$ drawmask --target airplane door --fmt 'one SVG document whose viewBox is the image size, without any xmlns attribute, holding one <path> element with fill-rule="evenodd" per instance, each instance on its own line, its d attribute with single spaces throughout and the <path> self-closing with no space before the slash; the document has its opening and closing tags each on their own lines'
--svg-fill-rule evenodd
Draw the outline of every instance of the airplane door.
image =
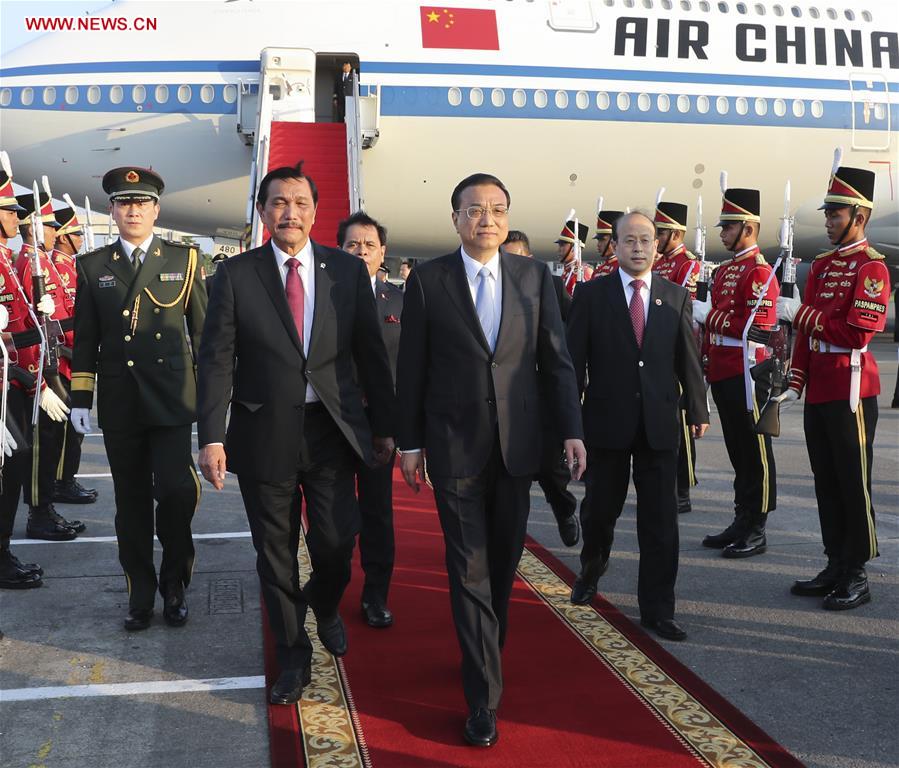
<svg viewBox="0 0 899 768">
<path fill-rule="evenodd" d="M 857 73 L 851 73 L 850 88 L 852 103 L 852 149 L 857 150 L 889 150 L 891 141 L 891 123 L 890 94 L 885 76 L 875 73 Z"/>
</svg>

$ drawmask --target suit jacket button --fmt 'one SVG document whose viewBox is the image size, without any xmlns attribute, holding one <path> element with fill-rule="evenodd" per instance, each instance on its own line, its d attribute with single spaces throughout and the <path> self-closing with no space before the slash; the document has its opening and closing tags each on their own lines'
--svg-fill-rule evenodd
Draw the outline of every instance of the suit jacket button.
<svg viewBox="0 0 899 768">
<path fill-rule="evenodd" d="M 496 403 L 496 401 L 492 399 L 488 399 L 487 402 L 488 405 L 494 406 Z"/>
<path fill-rule="evenodd" d="M 161 340 L 161 333 L 158 333 L 158 331 L 155 335 L 155 339 L 157 340 Z"/>
<path fill-rule="evenodd" d="M 124 338 L 125 342 L 130 342 L 132 339 L 131 335 L 125 335 Z"/>
<path fill-rule="evenodd" d="M 638 363 L 639 367 L 644 367 L 644 361 L 640 360 Z"/>
<path fill-rule="evenodd" d="M 124 309 L 122 313 L 123 317 L 128 317 L 130 316 L 130 312 L 128 309 Z"/>
<path fill-rule="evenodd" d="M 491 368 L 496 369 L 498 366 L 496 362 L 491 362 Z"/>
<path fill-rule="evenodd" d="M 161 311 L 159 307 L 154 307 L 154 314 L 160 314 L 160 310 Z"/>
<path fill-rule="evenodd" d="M 165 361 L 161 358 L 159 358 L 155 361 L 159 364 L 161 364 Z"/>
<path fill-rule="evenodd" d="M 133 367 L 134 365 L 134 361 L 132 360 L 128 360 L 127 362 L 127 366 L 129 367 Z"/>
</svg>

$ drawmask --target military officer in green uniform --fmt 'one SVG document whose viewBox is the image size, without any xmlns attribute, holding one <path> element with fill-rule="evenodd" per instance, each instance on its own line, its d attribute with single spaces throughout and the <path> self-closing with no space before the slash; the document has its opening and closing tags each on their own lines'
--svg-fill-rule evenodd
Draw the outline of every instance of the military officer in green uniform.
<svg viewBox="0 0 899 768">
<path fill-rule="evenodd" d="M 208 301 L 198 264 L 197 248 L 160 239 L 153 232 L 164 182 L 153 170 L 127 166 L 106 172 L 102 184 L 110 199 L 110 212 L 120 231 L 120 239 L 79 258 L 75 313 L 75 338 L 72 369 L 72 423 L 79 432 L 88 433 L 95 388 L 98 393 L 98 413 L 114 483 L 119 558 L 128 584 L 129 611 L 124 623 L 127 630 L 142 630 L 150 625 L 157 586 L 163 598 L 163 617 L 170 626 L 184 625 L 188 614 L 184 591 L 190 580 L 194 558 L 190 523 L 200 499 L 200 486 L 194 467 L 191 448 L 191 424 L 195 421 L 196 399 L 195 360 Z M 153 560 L 153 524 L 163 552 L 158 581 Z"/>
</svg>

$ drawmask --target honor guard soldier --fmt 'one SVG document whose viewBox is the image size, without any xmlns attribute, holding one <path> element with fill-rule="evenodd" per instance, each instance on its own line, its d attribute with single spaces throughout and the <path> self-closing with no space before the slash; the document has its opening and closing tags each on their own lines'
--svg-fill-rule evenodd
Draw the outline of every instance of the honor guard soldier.
<svg viewBox="0 0 899 768">
<path fill-rule="evenodd" d="M 191 449 L 191 425 L 196 415 L 196 386 L 195 363 L 207 302 L 196 247 L 162 240 L 153 234 L 164 182 L 153 170 L 127 166 L 106 172 L 101 185 L 110 198 L 110 212 L 121 234 L 118 240 L 79 258 L 75 316 L 75 343 L 72 367 L 72 423 L 81 434 L 89 432 L 95 385 L 99 388 L 98 413 L 114 484 L 119 558 L 127 580 L 130 609 L 124 623 L 127 630 L 142 630 L 150 625 L 157 585 L 164 602 L 163 617 L 172 626 L 184 625 L 188 615 L 184 591 L 191 578 L 194 556 L 190 524 L 200 499 L 200 486 L 194 467 Z M 155 529 L 163 551 L 158 582 L 153 560 L 154 498 L 156 502 Z"/>
<path fill-rule="evenodd" d="M 706 374 L 720 418 L 726 448 L 735 473 L 735 519 L 722 533 L 704 537 L 703 546 L 722 549 L 724 557 L 739 558 L 762 554 L 766 548 L 765 530 L 767 514 L 776 507 L 776 471 L 770 436 L 757 434 L 754 429 L 760 407 L 748 369 L 764 358 L 764 343 L 756 342 L 777 323 L 776 308 L 779 286 L 757 245 L 760 222 L 760 195 L 756 189 L 725 189 L 719 224 L 722 244 L 734 255 L 717 268 L 709 297 L 705 302 L 693 301 L 694 321 L 705 325 L 705 345 L 708 360 Z"/>
<path fill-rule="evenodd" d="M 64 351 L 60 361 L 60 374 L 67 391 L 71 393 L 71 357 L 74 341 L 73 315 L 77 281 L 76 258 L 82 247 L 84 235 L 75 211 L 68 206 L 54 211 L 58 226 L 54 247 L 51 256 L 58 277 L 66 291 L 69 321 L 64 325 L 65 337 Z M 81 446 L 83 438 L 67 420 L 56 474 L 53 499 L 56 503 L 94 503 L 98 497 L 97 490 L 84 488 L 75 478 L 81 459 Z"/>
<path fill-rule="evenodd" d="M 28 457 L 22 450 L 26 448 L 24 435 L 28 418 L 26 385 L 19 381 L 12 383 L 17 368 L 21 377 L 34 378 L 17 366 L 17 356 L 11 355 L 7 380 L 0 382 L 7 390 L 7 424 L 0 424 L 0 449 L 6 454 L 2 472 L 2 493 L 0 497 L 0 588 L 21 589 L 42 586 L 42 567 L 33 563 L 23 563 L 9 550 L 19 498 L 28 472 Z M 35 337 L 27 305 L 19 289 L 15 272 L 12 266 L 13 252 L 6 245 L 9 239 L 16 237 L 18 229 L 18 212 L 23 211 L 14 195 L 8 164 L 4 162 L 0 175 L 0 329 L 4 337 L 0 343 L 8 343 L 10 335 L 30 331 Z M 40 340 L 34 339 L 32 346 Z"/>
<path fill-rule="evenodd" d="M 659 200 L 656 207 L 654 221 L 658 234 L 658 256 L 653 266 L 653 272 L 687 289 L 693 299 L 696 293 L 696 283 L 700 270 L 700 263 L 696 256 L 687 249 L 684 240 L 687 227 L 688 207 L 684 204 Z M 678 458 L 677 489 L 679 514 L 691 512 L 690 488 L 697 484 L 695 473 L 695 441 L 687 424 L 685 410 L 681 407 L 681 440 Z"/>
<path fill-rule="evenodd" d="M 615 241 L 613 237 L 613 230 L 615 223 L 624 213 L 623 211 L 608 210 L 600 212 L 597 216 L 596 232 L 594 236 L 596 244 L 599 261 L 593 273 L 594 279 L 613 272 L 618 268 L 618 261 L 615 252 Z"/>
<path fill-rule="evenodd" d="M 565 288 L 569 296 L 573 296 L 577 283 L 592 279 L 593 269 L 582 261 L 589 227 L 579 222 L 577 226 L 581 257 L 580 260 L 576 258 L 575 247 L 574 220 L 567 220 L 556 242 L 558 249 L 559 262 L 563 265 L 562 277 Z"/>
<path fill-rule="evenodd" d="M 24 498 L 29 507 L 29 521 L 26 531 L 29 537 L 50 540 L 70 540 L 87 528 L 80 520 L 69 521 L 56 511 L 53 504 L 55 478 L 69 413 L 65 400 L 66 391 L 61 382 L 70 374 L 70 361 L 61 356 L 57 370 L 44 369 L 38 421 L 31 434 L 31 471 L 24 485 Z M 50 257 L 55 243 L 58 226 L 49 196 L 40 192 L 39 209 L 36 214 L 33 194 L 22 195 L 17 198 L 25 210 L 20 215 L 20 233 L 23 245 L 15 265 L 18 281 L 29 307 L 34 305 L 33 246 L 33 216 L 39 216 L 43 225 L 44 243 L 39 249 L 38 257 L 44 283 L 44 292 L 37 307 L 43 316 L 58 323 L 57 332 L 71 326 L 74 306 Z M 39 359 L 40 347 L 32 347 L 34 357 L 28 361 L 27 370 L 35 376 Z M 57 354 L 64 341 L 55 334 L 45 334 L 47 343 L 56 347 Z"/>
<path fill-rule="evenodd" d="M 871 601 L 864 564 L 878 555 L 875 515 L 871 500 L 871 478 L 880 381 L 875 356 L 867 350 L 870 340 L 885 327 L 891 280 L 882 255 L 869 246 L 864 230 L 873 209 L 875 174 L 867 170 L 839 166 L 832 177 L 824 202 L 826 232 L 834 249 L 818 256 L 812 265 L 802 298 L 778 300 L 778 317 L 794 324 L 795 342 L 788 389 L 779 399 L 784 407 L 805 392 L 804 427 L 814 483 L 827 567 L 813 579 L 794 582 L 791 590 L 795 595 L 824 596 L 823 608 L 833 610 L 851 609 Z"/>
</svg>

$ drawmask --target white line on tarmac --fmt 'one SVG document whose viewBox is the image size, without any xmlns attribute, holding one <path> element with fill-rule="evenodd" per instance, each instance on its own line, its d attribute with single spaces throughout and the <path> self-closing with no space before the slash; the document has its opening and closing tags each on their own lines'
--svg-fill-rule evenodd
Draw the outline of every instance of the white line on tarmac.
<svg viewBox="0 0 899 768">
<path fill-rule="evenodd" d="M 69 541 L 51 541 L 25 538 L 12 540 L 11 545 L 33 544 L 62 544 L 85 543 L 100 543 L 117 542 L 116 536 L 106 536 L 88 537 L 81 536 Z M 204 533 L 195 533 L 191 536 L 194 540 L 203 539 L 217 539 L 248 538 L 252 537 L 250 531 L 240 531 L 236 532 Z"/>
<path fill-rule="evenodd" d="M 85 473 L 83 474 L 76 474 L 74 478 L 88 478 L 92 479 L 103 478 L 109 478 L 113 477 L 111 473 Z"/>
<path fill-rule="evenodd" d="M 0 690 L 0 703 L 66 698 L 102 697 L 111 696 L 129 696 L 166 693 L 211 692 L 226 690 L 250 689 L 263 688 L 265 684 L 264 676 L 239 677 L 138 682 L 128 683 L 56 686 Z"/>
<path fill-rule="evenodd" d="M 93 432 L 89 433 L 85 433 L 84 437 L 102 437 L 104 433 L 100 432 Z M 192 431 L 190 435 L 195 436 L 199 435 L 197 431 Z"/>
</svg>

